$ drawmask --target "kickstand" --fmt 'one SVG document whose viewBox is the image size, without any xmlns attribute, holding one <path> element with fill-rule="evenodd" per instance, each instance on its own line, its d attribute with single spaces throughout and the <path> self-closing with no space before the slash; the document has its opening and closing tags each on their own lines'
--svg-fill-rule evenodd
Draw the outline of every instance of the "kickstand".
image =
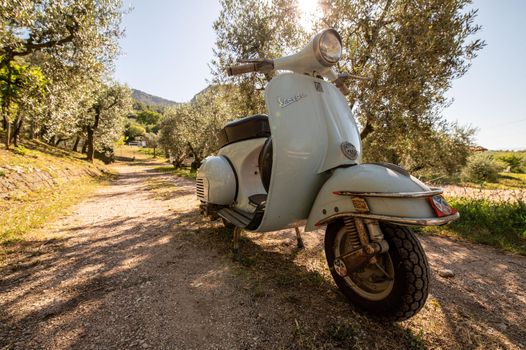
<svg viewBox="0 0 526 350">
<path fill-rule="evenodd" d="M 304 244 L 301 236 L 300 229 L 297 227 L 295 227 L 296 236 L 297 240 L 297 248 L 301 250 L 304 249 Z"/>
<path fill-rule="evenodd" d="M 232 246 L 233 258 L 236 261 L 240 260 L 239 259 L 239 255 L 240 255 L 239 251 L 240 245 L 240 239 L 242 231 L 243 230 L 239 227 L 235 227 L 233 233 L 233 248 Z"/>
</svg>

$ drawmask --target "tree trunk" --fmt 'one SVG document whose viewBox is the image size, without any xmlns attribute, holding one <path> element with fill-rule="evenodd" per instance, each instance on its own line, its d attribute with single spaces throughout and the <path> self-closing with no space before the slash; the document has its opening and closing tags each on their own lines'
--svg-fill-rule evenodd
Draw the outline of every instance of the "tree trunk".
<svg viewBox="0 0 526 350">
<path fill-rule="evenodd" d="M 93 162 L 94 158 L 94 131 L 92 128 L 88 128 L 87 133 L 87 159 L 89 162 Z"/>
<path fill-rule="evenodd" d="M 154 151 L 153 158 L 156 158 L 156 147 L 153 147 L 153 153 Z"/>
<path fill-rule="evenodd" d="M 361 130 L 360 136 L 361 140 L 364 140 L 370 133 L 374 131 L 374 126 L 367 120 L 365 125 L 362 131 Z"/>
<path fill-rule="evenodd" d="M 20 132 L 21 125 L 17 125 L 17 123 L 15 123 L 15 126 L 13 130 L 12 138 L 12 142 L 14 146 L 14 147 L 18 147 L 19 132 Z"/>
<path fill-rule="evenodd" d="M 35 135 L 35 128 L 34 121 L 31 121 L 31 122 L 29 126 L 29 139 L 32 140 L 34 139 Z"/>
<path fill-rule="evenodd" d="M 86 154 L 87 152 L 87 147 L 88 143 L 87 139 L 86 139 L 83 144 L 83 146 L 81 152 L 82 154 Z"/>
<path fill-rule="evenodd" d="M 78 146 L 80 141 L 80 137 L 81 136 L 77 135 L 75 142 L 72 149 L 75 152 L 77 152 Z"/>
<path fill-rule="evenodd" d="M 193 170 L 197 170 L 199 168 L 202 159 L 194 154 L 194 159 L 191 164 L 191 169 Z"/>
<path fill-rule="evenodd" d="M 18 142 L 19 138 L 22 128 L 24 120 L 23 118 L 17 119 L 14 123 L 14 128 L 12 136 L 12 140 L 15 147 L 18 147 Z"/>
<path fill-rule="evenodd" d="M 5 143 L 6 149 L 8 149 L 10 148 L 11 132 L 11 123 L 7 122 L 7 124 L 5 136 Z"/>
</svg>

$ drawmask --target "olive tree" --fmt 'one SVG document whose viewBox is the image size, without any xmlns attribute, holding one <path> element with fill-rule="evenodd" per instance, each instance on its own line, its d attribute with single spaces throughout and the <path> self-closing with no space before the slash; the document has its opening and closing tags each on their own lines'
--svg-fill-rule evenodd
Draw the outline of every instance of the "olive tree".
<svg viewBox="0 0 526 350">
<path fill-rule="evenodd" d="M 93 161 L 96 148 L 102 151 L 108 149 L 112 149 L 113 145 L 120 137 L 124 130 L 124 122 L 132 107 L 131 91 L 128 87 L 114 83 L 107 85 L 102 84 L 98 95 L 80 123 L 86 131 L 87 153 L 87 161 Z"/>
<path fill-rule="evenodd" d="M 153 157 L 156 158 L 156 150 L 159 146 L 159 137 L 157 134 L 153 133 L 147 133 L 145 134 L 146 146 L 153 149 Z"/>
<path fill-rule="evenodd" d="M 181 166 L 185 158 L 192 158 L 192 168 L 196 169 L 205 157 L 217 151 L 219 147 L 218 134 L 222 127 L 229 121 L 241 117 L 241 111 L 232 100 L 236 100 L 241 93 L 238 88 L 229 86 L 218 85 L 209 87 L 193 98 L 191 102 L 172 107 L 166 110 L 165 119 L 161 122 L 159 143 L 164 149 L 168 150 L 173 163 L 176 167 Z"/>
<path fill-rule="evenodd" d="M 181 106 L 168 108 L 165 112 L 165 117 L 162 121 L 160 126 L 158 144 L 164 149 L 167 156 L 175 167 L 177 168 L 182 166 L 184 161 L 188 154 L 182 127 L 181 122 L 183 117 Z"/>
<path fill-rule="evenodd" d="M 123 34 L 120 25 L 122 12 L 122 0 L 79 0 L 73 1 L 65 0 L 43 1 L 21 0 L 5 0 L 0 3 L 0 70 L 10 73 L 16 65 L 40 70 L 46 81 L 45 93 L 38 110 L 35 103 L 31 104 L 32 110 L 27 110 L 18 120 L 30 119 L 30 132 L 32 136 L 37 128 L 44 138 L 53 143 L 80 133 L 78 120 L 91 103 L 93 80 L 98 81 L 109 71 L 118 52 L 118 39 Z M 12 89 L 7 88 L 0 91 L 0 97 L 4 106 L 12 102 Z M 9 131 L 21 132 L 16 124 L 8 123 L 7 114 L 3 113 L 3 128 Z M 24 92 L 29 92 L 30 88 L 25 88 Z M 9 144 L 9 136 L 5 143 Z"/>
<path fill-rule="evenodd" d="M 313 32 L 323 28 L 332 27 L 339 31 L 343 40 L 343 57 L 336 69 L 366 78 L 349 82 L 351 88 L 347 98 L 362 127 L 361 135 L 364 145 L 364 159 L 368 161 L 383 161 L 401 164 L 413 170 L 449 173 L 458 171 L 466 159 L 474 130 L 444 121 L 440 111 L 449 103 L 445 95 L 453 80 L 462 76 L 469 68 L 471 61 L 484 45 L 484 41 L 472 38 L 481 28 L 474 23 L 477 12 L 469 9 L 470 0 L 424 0 L 420 1 L 398 0 L 319 0 L 321 11 Z M 263 109 L 261 94 L 256 93 L 271 76 L 254 74 L 228 79 L 224 77 L 224 68 L 237 58 L 278 57 L 306 43 L 305 36 L 298 24 L 299 13 L 294 3 L 284 4 L 278 1 L 246 0 L 236 2 L 223 0 L 221 13 L 214 26 L 217 35 L 215 57 L 212 63 L 217 81 L 227 81 L 240 87 L 243 93 L 237 103 L 244 112 L 257 112 Z"/>
<path fill-rule="evenodd" d="M 322 0 L 321 5 L 323 14 L 317 27 L 333 27 L 340 32 L 343 40 L 344 54 L 338 69 L 368 78 L 350 82 L 350 92 L 347 97 L 351 107 L 363 126 L 361 134 L 363 140 L 366 159 L 403 164 L 414 170 L 423 169 L 430 161 L 435 170 L 457 170 L 465 162 L 473 133 L 472 129 L 445 123 L 440 113 L 449 102 L 445 95 L 453 80 L 465 74 L 477 52 L 484 46 L 484 42 L 473 37 L 481 28 L 474 23 L 477 11 L 468 9 L 471 0 L 424 0 L 420 1 L 398 0 L 367 1 L 361 0 L 342 0 L 336 1 Z M 462 148 L 459 164 L 454 167 L 441 161 L 451 156 L 460 156 L 454 152 Z"/>
<path fill-rule="evenodd" d="M 6 131 L 5 142 L 6 147 L 8 149 L 12 140 L 17 147 L 17 142 L 27 114 L 34 113 L 38 113 L 43 98 L 45 93 L 44 88 L 46 84 L 46 80 L 41 71 L 38 67 L 30 67 L 26 65 L 21 65 L 15 62 L 10 62 L 9 64 L 0 68 L 0 100 L 1 112 L 3 120 L 3 127 Z"/>
<path fill-rule="evenodd" d="M 214 23 L 213 27 L 217 36 L 213 59 L 211 64 L 214 76 L 214 83 L 223 85 L 234 83 L 240 88 L 241 93 L 234 96 L 236 103 L 244 115 L 260 113 L 264 110 L 264 103 L 261 91 L 266 83 L 272 78 L 272 73 L 261 75 L 246 75 L 230 78 L 226 76 L 226 68 L 241 59 L 278 57 L 301 45 L 305 38 L 305 34 L 297 22 L 298 12 L 297 0 L 273 0 L 269 1 L 255 0 L 220 0 L 222 8 L 219 17 Z"/>
</svg>

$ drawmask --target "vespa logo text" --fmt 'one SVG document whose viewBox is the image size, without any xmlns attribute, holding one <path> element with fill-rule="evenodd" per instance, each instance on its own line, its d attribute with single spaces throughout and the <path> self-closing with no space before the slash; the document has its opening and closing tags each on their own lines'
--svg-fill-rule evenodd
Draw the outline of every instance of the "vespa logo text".
<svg viewBox="0 0 526 350">
<path fill-rule="evenodd" d="M 287 107 L 288 106 L 298 101 L 307 96 L 307 95 L 303 93 L 300 93 L 296 95 L 295 96 L 286 98 L 280 97 L 278 97 L 278 103 L 281 108 Z"/>
</svg>

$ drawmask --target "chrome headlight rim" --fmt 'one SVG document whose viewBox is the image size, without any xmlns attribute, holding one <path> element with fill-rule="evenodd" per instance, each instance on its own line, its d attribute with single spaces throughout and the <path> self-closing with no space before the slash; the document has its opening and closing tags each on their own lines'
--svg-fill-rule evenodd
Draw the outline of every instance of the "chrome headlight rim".
<svg viewBox="0 0 526 350">
<path fill-rule="evenodd" d="M 340 34 L 333 28 L 328 28 L 330 29 L 325 29 L 319 32 L 315 37 L 313 43 L 313 47 L 316 59 L 322 65 L 326 67 L 330 67 L 334 65 L 341 59 L 342 53 L 342 42 Z M 325 36 L 331 34 L 332 34 L 338 39 L 340 47 L 340 54 L 338 58 L 334 60 L 332 60 L 323 54 L 320 48 L 320 44 Z"/>
</svg>

